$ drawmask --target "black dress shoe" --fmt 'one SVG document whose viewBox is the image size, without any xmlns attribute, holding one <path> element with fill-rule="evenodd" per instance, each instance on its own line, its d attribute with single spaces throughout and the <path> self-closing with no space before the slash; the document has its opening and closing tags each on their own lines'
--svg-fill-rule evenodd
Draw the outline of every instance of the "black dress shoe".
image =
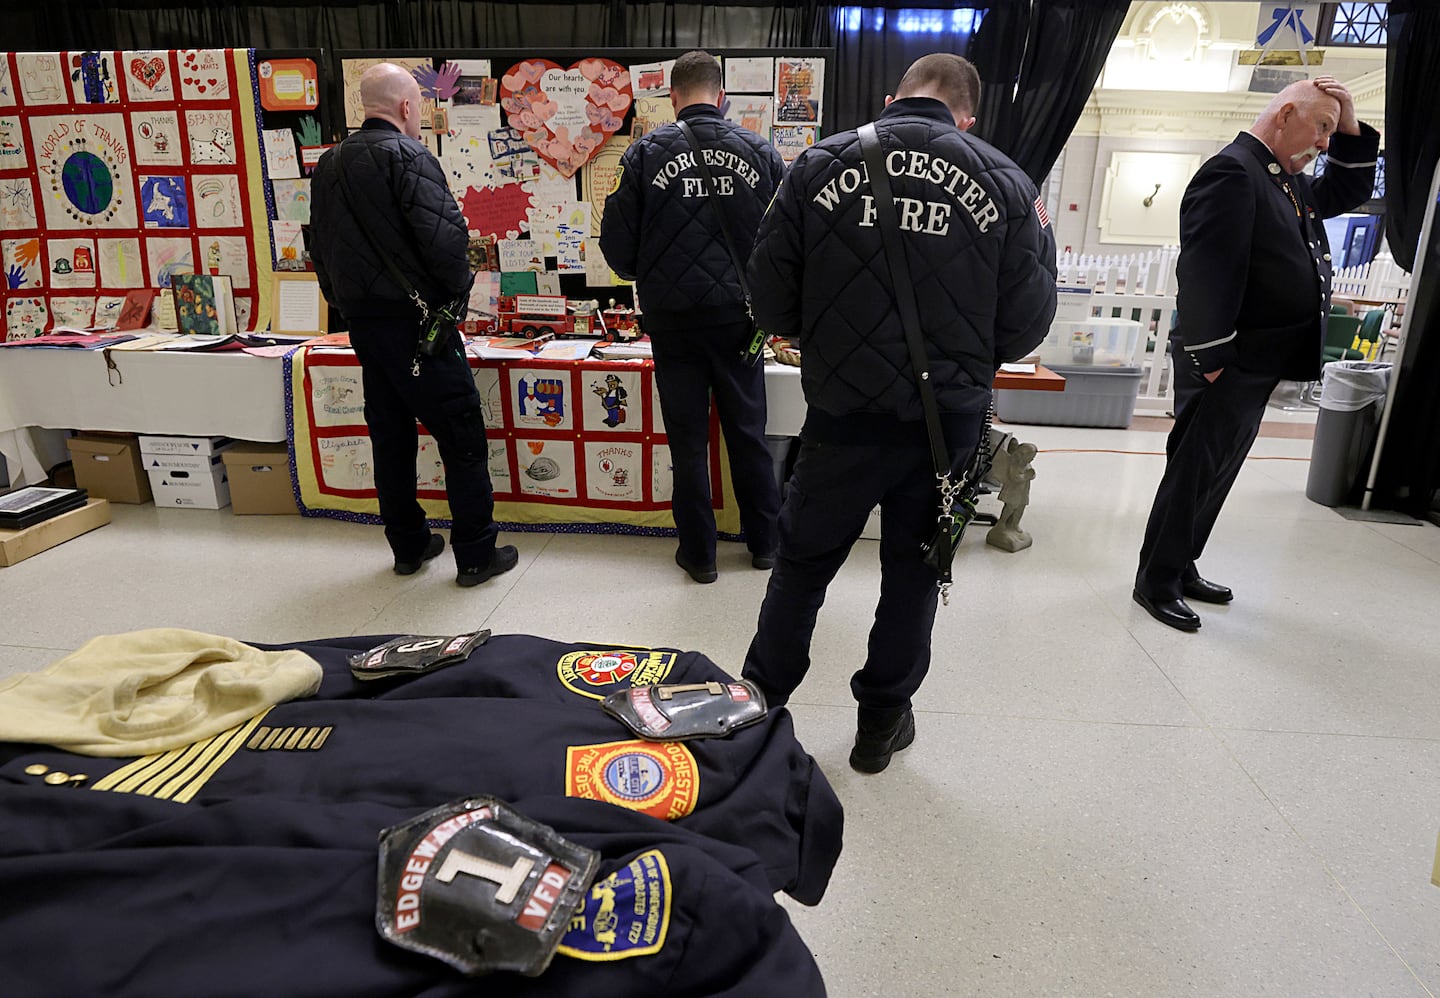
<svg viewBox="0 0 1440 998">
<path fill-rule="evenodd" d="M 518 551 L 514 545 L 506 545 L 495 548 L 494 556 L 489 565 L 483 567 L 458 569 L 456 581 L 460 587 L 472 587 L 513 569 L 518 562 Z"/>
<path fill-rule="evenodd" d="M 1155 619 L 1175 629 L 1193 632 L 1201 627 L 1201 618 L 1181 599 L 1154 601 L 1137 589 L 1132 592 L 1133 600 L 1142 607 Z"/>
<path fill-rule="evenodd" d="M 767 553 L 752 553 L 752 566 L 757 569 L 762 570 L 768 570 L 773 569 L 776 555 L 774 549 Z"/>
<path fill-rule="evenodd" d="M 871 774 L 878 773 L 887 768 L 894 753 L 907 747 L 914 742 L 915 725 L 912 708 L 907 710 L 887 726 L 877 730 L 867 730 L 863 727 L 858 728 L 854 747 L 849 758 L 850 767 L 859 772 Z"/>
<path fill-rule="evenodd" d="M 396 559 L 394 565 L 394 571 L 396 575 L 406 576 L 414 574 L 424 563 L 436 557 L 444 550 L 444 538 L 441 534 L 431 533 L 427 546 L 419 558 L 414 560 L 406 560 Z"/>
<path fill-rule="evenodd" d="M 1233 599 L 1233 591 L 1229 588 L 1198 577 L 1183 583 L 1183 592 L 1185 597 L 1206 603 L 1217 604 L 1229 604 Z"/>
<path fill-rule="evenodd" d="M 696 582 L 702 584 L 707 584 L 716 582 L 718 575 L 715 564 L 701 565 L 693 564 L 684 559 L 678 550 L 675 556 L 676 563 Z"/>
</svg>

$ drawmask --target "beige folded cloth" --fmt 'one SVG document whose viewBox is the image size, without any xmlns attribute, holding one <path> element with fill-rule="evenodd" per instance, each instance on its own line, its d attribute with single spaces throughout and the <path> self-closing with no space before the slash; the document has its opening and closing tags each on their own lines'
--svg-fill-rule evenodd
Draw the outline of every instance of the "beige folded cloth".
<svg viewBox="0 0 1440 998">
<path fill-rule="evenodd" d="M 81 754 L 106 757 L 137 756 L 172 749 L 218 734 L 279 703 L 317 692 L 323 669 L 312 657 L 293 650 L 266 652 L 226 637 L 179 629 L 161 628 L 97 637 L 77 651 L 37 672 L 0 679 L 0 740 L 46 744 Z"/>
</svg>

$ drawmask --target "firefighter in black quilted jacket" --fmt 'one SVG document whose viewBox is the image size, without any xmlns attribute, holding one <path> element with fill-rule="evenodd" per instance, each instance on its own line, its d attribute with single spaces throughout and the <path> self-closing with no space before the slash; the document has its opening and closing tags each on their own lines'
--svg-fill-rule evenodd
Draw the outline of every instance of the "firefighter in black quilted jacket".
<svg viewBox="0 0 1440 998">
<path fill-rule="evenodd" d="M 437 159 L 419 142 L 421 97 L 417 81 L 401 67 L 383 62 L 362 75 L 360 90 L 366 118 L 361 129 L 321 157 L 312 179 L 312 255 L 322 291 L 348 322 L 351 344 L 362 367 L 366 420 L 372 444 L 375 487 L 396 574 L 409 575 L 443 551 L 443 537 L 431 532 L 417 497 L 418 418 L 437 441 L 453 520 L 451 539 L 459 585 L 472 586 L 514 567 L 519 557 L 514 546 L 497 547 L 487 443 L 480 398 L 457 330 L 433 358 L 416 355 L 423 315 L 373 244 L 377 243 L 430 309 L 439 309 L 466 293 L 472 281 L 467 258 L 468 230 Z"/>
<path fill-rule="evenodd" d="M 761 685 L 772 703 L 785 701 L 807 674 L 811 635 L 828 586 L 877 504 L 881 511 L 881 591 L 864 663 L 850 683 L 860 711 L 851 767 L 877 773 L 915 737 L 911 700 L 929 668 L 931 631 L 937 604 L 936 575 L 922 563 L 921 546 L 936 529 L 938 495 L 923 415 L 857 134 L 850 130 L 819 142 L 797 159 L 761 225 L 748 269 L 758 320 L 769 333 L 799 338 L 807 413 L 800 452 L 780 518 L 778 556 L 742 674 Z M 1025 356 L 1043 340 L 1056 309 L 1054 235 L 1034 186 L 1021 169 L 996 149 L 968 135 L 980 97 L 975 67 L 959 56 L 933 53 L 912 64 L 875 124 L 893 194 L 947 447 L 957 477 L 974 455 L 999 364 Z"/>
<path fill-rule="evenodd" d="M 749 252 L 757 226 L 783 175 L 784 163 L 765 139 L 725 119 L 719 109 L 724 100 L 719 62 L 698 50 L 677 58 L 671 76 L 671 99 L 679 119 L 689 125 L 703 151 L 719 196 L 712 199 L 685 136 L 677 125 L 665 125 L 631 145 L 623 156 L 615 190 L 607 197 L 599 245 L 608 263 L 620 276 L 636 280 L 647 334 L 651 337 L 658 392 L 673 464 L 672 511 L 679 537 L 676 562 L 698 583 L 716 580 L 716 532 L 707 459 L 712 391 L 728 450 L 735 493 L 753 567 L 768 570 L 773 564 L 779 496 L 764 432 L 766 417 L 763 366 L 744 363 L 740 356 L 752 334 L 738 275 L 721 230 L 722 219 L 743 262 Z"/>
</svg>

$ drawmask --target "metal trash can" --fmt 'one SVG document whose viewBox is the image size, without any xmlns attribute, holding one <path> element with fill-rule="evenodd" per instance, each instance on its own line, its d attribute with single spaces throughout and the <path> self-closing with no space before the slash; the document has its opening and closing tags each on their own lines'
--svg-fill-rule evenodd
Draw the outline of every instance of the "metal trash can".
<svg viewBox="0 0 1440 998">
<path fill-rule="evenodd" d="M 1324 367 L 1318 414 L 1305 493 L 1307 498 L 1319 504 L 1332 507 L 1346 504 L 1354 495 L 1375 443 L 1392 364 L 1363 361 L 1343 360 L 1329 363 Z"/>
</svg>

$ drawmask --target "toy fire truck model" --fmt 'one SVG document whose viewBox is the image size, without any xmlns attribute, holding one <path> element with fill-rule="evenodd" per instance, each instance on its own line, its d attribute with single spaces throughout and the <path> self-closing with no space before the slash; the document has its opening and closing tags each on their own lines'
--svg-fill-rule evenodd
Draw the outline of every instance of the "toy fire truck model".
<svg viewBox="0 0 1440 998">
<path fill-rule="evenodd" d="M 498 299 L 497 331 L 500 335 L 521 336 L 531 340 L 540 335 L 564 336 L 575 332 L 575 320 L 568 312 L 566 298 L 562 296 L 522 295 L 502 296 Z"/>
<path fill-rule="evenodd" d="M 609 302 L 609 307 L 601 313 L 605 329 L 604 339 L 608 342 L 628 342 L 640 339 L 643 335 L 639 322 L 640 313 L 635 309 L 621 304 L 617 305 L 616 300 L 612 298 Z"/>
</svg>

